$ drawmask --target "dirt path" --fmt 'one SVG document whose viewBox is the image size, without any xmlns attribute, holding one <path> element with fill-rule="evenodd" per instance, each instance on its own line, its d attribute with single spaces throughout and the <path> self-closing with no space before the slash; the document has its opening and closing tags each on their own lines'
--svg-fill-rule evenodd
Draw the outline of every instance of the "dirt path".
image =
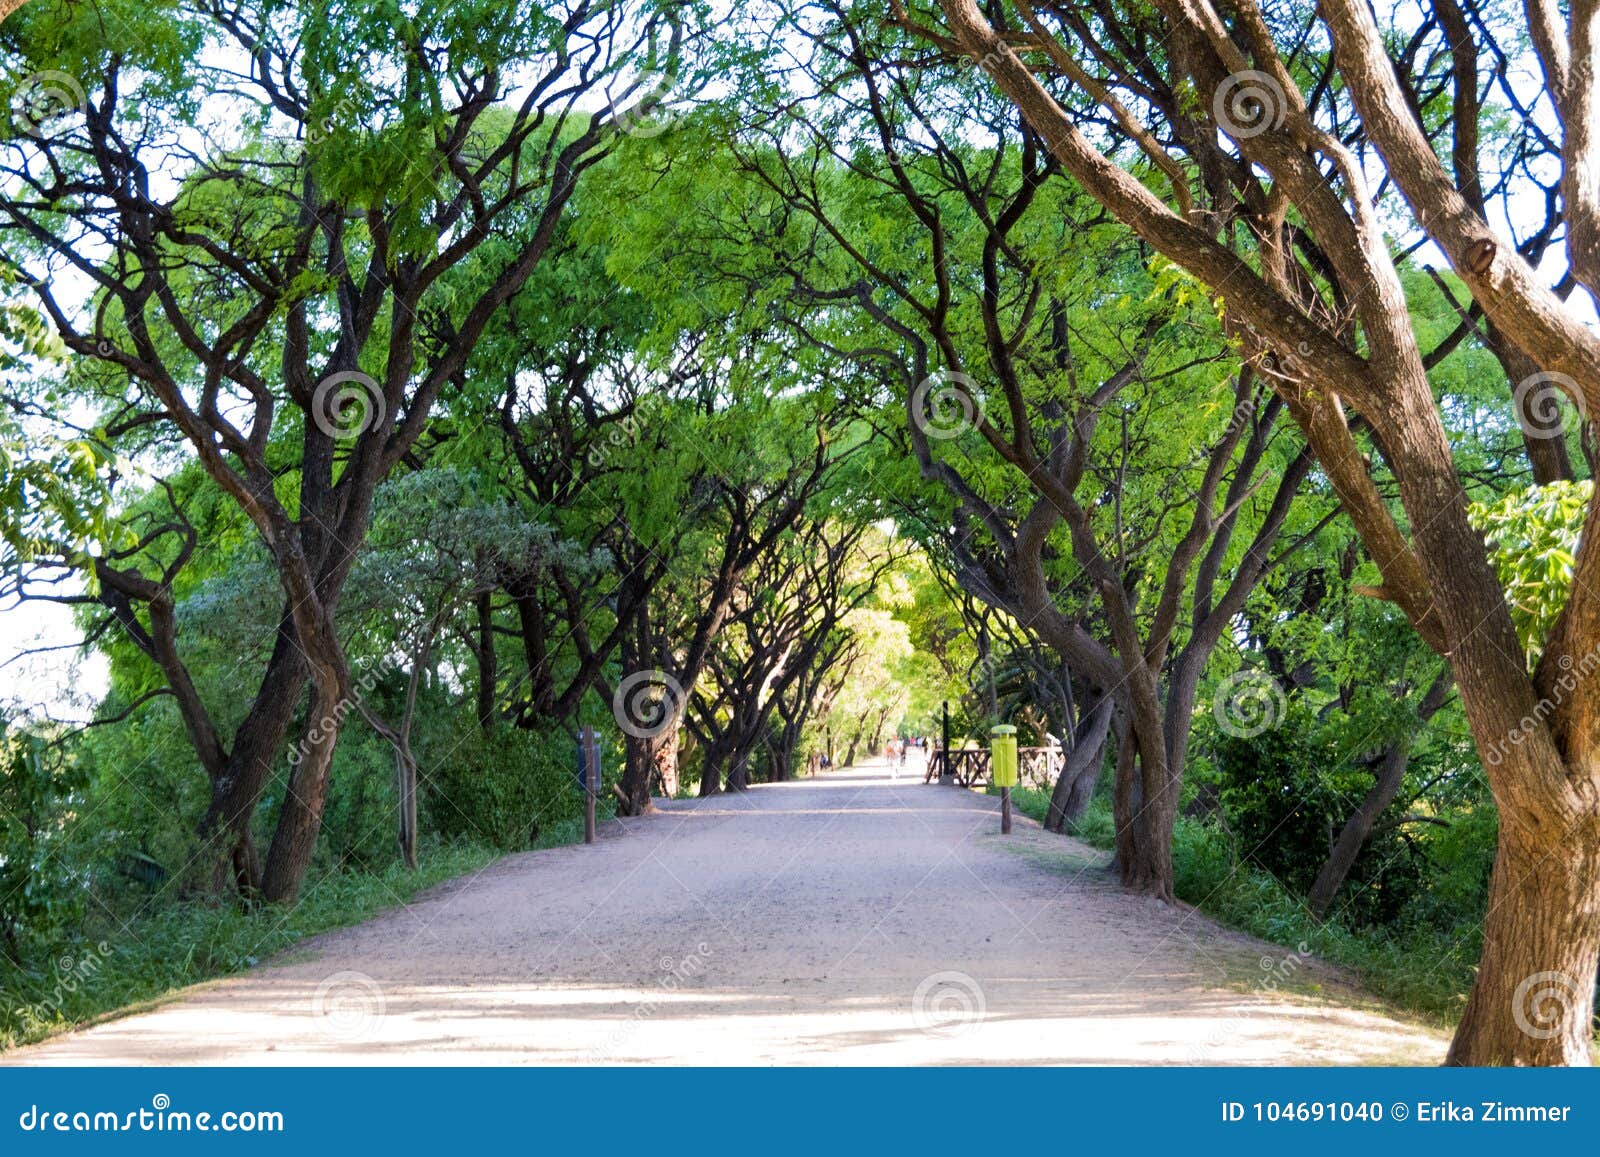
<svg viewBox="0 0 1600 1157">
<path fill-rule="evenodd" d="M 1200 915 L 1128 896 L 1105 879 L 1098 852 L 1020 820 L 1012 837 L 998 836 L 997 801 L 904 775 L 893 781 L 881 764 L 715 800 L 671 803 L 663 815 L 614 825 L 599 845 L 519 854 L 360 926 L 321 937 L 252 974 L 194 989 L 170 1004 L 1 1057 L 13 1063 L 153 1064 L 478 1063 L 924 1064 L 929 1063 L 1437 1063 L 1445 1036 L 1375 1011 L 1315 960 L 1222 930 Z"/>
</svg>

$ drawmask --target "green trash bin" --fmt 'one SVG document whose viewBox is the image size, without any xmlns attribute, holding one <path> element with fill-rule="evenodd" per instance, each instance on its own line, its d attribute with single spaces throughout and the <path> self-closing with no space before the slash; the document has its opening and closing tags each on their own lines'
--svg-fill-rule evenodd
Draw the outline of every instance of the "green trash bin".
<svg viewBox="0 0 1600 1157">
<path fill-rule="evenodd" d="M 1018 786 L 1018 751 L 1015 726 L 1002 724 L 991 728 L 991 784 L 996 787 L 1009 788 Z"/>
</svg>

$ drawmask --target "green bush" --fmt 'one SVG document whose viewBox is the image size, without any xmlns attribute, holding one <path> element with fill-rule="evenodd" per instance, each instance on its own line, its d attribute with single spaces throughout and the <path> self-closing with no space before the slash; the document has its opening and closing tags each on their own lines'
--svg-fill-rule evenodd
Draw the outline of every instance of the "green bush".
<svg viewBox="0 0 1600 1157">
<path fill-rule="evenodd" d="M 398 858 L 398 783 L 393 746 L 363 725 L 347 726 L 335 751 L 318 850 L 319 859 L 326 868 L 376 868 Z"/>
<path fill-rule="evenodd" d="M 81 765 L 34 733 L 10 730 L 0 719 L 0 958 L 19 962 L 26 956 L 25 945 L 60 927 L 77 923 L 83 908 L 82 889 L 67 858 L 62 855 L 63 831 L 82 780 Z"/>
<path fill-rule="evenodd" d="M 583 802 L 576 778 L 575 739 L 562 731 L 543 732 L 504 728 L 489 734 L 475 731 L 441 754 L 437 767 L 424 758 L 422 799 L 430 827 L 446 839 L 465 838 L 509 851 L 546 843 L 554 832 L 582 819 Z"/>
<path fill-rule="evenodd" d="M 1190 779 L 1198 786 L 1203 779 L 1214 786 L 1238 855 L 1278 880 L 1291 894 L 1306 895 L 1326 859 L 1332 836 L 1344 826 L 1354 804 L 1371 790 L 1375 781 L 1373 768 L 1352 758 L 1342 714 L 1327 725 L 1299 700 L 1291 701 L 1281 723 L 1256 735 L 1241 738 L 1216 731 L 1207 740 L 1212 766 Z M 1351 869 L 1339 902 L 1344 917 L 1354 923 L 1391 924 L 1424 887 L 1425 853 L 1403 828 L 1380 826 L 1374 830 Z M 1375 745 L 1381 735 L 1373 735 L 1367 745 Z"/>
<path fill-rule="evenodd" d="M 128 917 L 143 907 L 157 890 L 170 894 L 207 891 L 210 883 L 205 866 L 196 856 L 196 830 L 211 798 L 207 778 L 195 757 L 172 699 L 166 698 L 153 702 L 119 726 L 96 729 L 78 738 L 74 745 L 89 774 L 82 819 L 69 830 L 70 855 L 82 865 L 94 896 L 94 907 Z"/>
<path fill-rule="evenodd" d="M 291 907 L 191 903 L 167 897 L 126 923 L 98 920 L 76 944 L 58 946 L 27 968 L 0 963 L 0 1050 L 39 1039 L 109 1011 L 160 997 L 187 985 L 247 969 L 306 936 L 361 921 L 441 881 L 477 871 L 496 857 L 486 848 L 464 844 L 440 846 L 430 841 L 422 846 L 418 871 L 409 871 L 396 859 L 380 872 L 349 872 L 310 877 L 298 903 Z"/>
</svg>

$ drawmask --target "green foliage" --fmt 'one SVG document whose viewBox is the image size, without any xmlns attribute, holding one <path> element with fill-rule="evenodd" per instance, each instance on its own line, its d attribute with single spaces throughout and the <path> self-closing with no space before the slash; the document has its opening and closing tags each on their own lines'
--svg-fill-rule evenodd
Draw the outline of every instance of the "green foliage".
<svg viewBox="0 0 1600 1157">
<path fill-rule="evenodd" d="M 47 437 L 28 431 L 0 409 L 0 562 L 13 567 L 50 554 L 83 561 L 96 545 L 127 540 L 110 519 L 105 474 L 109 465 L 107 452 L 93 440 L 76 437 Z M 41 392 L 41 404 L 60 404 L 48 391 Z"/>
<path fill-rule="evenodd" d="M 576 746 L 574 736 L 558 730 L 543 732 L 501 728 L 487 734 L 474 730 L 461 738 L 441 771 L 434 773 L 424 787 L 424 800 L 433 828 L 446 838 L 466 838 L 504 850 L 525 850 L 543 839 L 549 829 L 558 829 L 582 819 L 583 803 L 576 779 Z M 599 804 L 603 814 L 609 815 L 613 805 L 604 794 Z M 615 766 L 606 769 L 607 780 L 614 778 Z"/>
<path fill-rule="evenodd" d="M 1577 547 L 1593 491 L 1593 481 L 1561 482 L 1516 491 L 1494 501 L 1474 503 L 1468 512 L 1475 527 L 1483 533 L 1506 596 L 1530 670 L 1536 664 L 1570 591 Z"/>
<path fill-rule="evenodd" d="M 93 822 L 74 824 L 70 831 L 70 855 L 83 873 L 94 898 L 94 910 L 127 916 L 144 908 L 156 890 L 182 895 L 205 884 L 188 872 L 195 853 L 195 831 L 210 799 L 206 782 L 187 742 L 174 703 L 161 698 L 119 725 L 94 729 L 76 745 L 88 773 L 83 814 Z M 159 865 L 160 885 L 156 888 L 123 874 L 131 858 Z M 119 709 L 122 697 L 115 689 L 103 709 L 109 712 Z"/>
<path fill-rule="evenodd" d="M 26 969 L 0 963 L 0 1049 L 28 1043 L 101 1014 L 162 997 L 187 985 L 245 970 L 313 934 L 360 921 L 410 898 L 441 881 L 477 871 L 494 859 L 496 853 L 477 844 L 433 844 L 422 847 L 417 871 L 411 872 L 396 861 L 380 872 L 351 872 L 312 876 L 294 908 L 167 903 L 133 919 L 95 927 L 82 937 L 82 942 Z"/>
<path fill-rule="evenodd" d="M 364 727 L 351 727 L 352 734 L 345 737 L 336 748 L 319 849 L 322 859 L 338 869 L 378 870 L 395 859 L 397 846 L 398 785 L 393 751 L 389 744 Z"/>
<path fill-rule="evenodd" d="M 1243 858 L 1278 880 L 1291 893 L 1305 896 L 1326 858 L 1333 837 L 1375 781 L 1370 764 L 1353 757 L 1339 728 L 1324 726 L 1300 700 L 1294 700 L 1278 725 L 1248 739 L 1219 733 L 1211 743 L 1214 781 L 1227 824 Z M 1356 922 L 1392 920 L 1420 887 L 1419 855 L 1400 828 L 1380 829 L 1366 843 L 1347 880 L 1346 916 Z"/>
<path fill-rule="evenodd" d="M 1236 858 L 1227 839 L 1213 827 L 1185 818 L 1178 823 L 1174 838 L 1175 889 L 1179 897 L 1234 928 L 1291 949 L 1303 944 L 1321 958 L 1350 969 L 1368 990 L 1408 1008 L 1446 1020 L 1459 1016 L 1476 957 L 1476 943 L 1459 939 L 1456 928 L 1418 928 L 1404 935 L 1379 927 L 1356 930 L 1342 920 L 1318 921 L 1276 877 Z"/>
<path fill-rule="evenodd" d="M 17 962 L 27 956 L 27 945 L 56 928 L 70 926 L 82 916 L 83 902 L 82 886 L 60 854 L 70 807 L 81 798 L 82 772 L 78 760 L 49 745 L 41 735 L 25 730 L 13 730 L 0 718 L 0 954 Z"/>
</svg>

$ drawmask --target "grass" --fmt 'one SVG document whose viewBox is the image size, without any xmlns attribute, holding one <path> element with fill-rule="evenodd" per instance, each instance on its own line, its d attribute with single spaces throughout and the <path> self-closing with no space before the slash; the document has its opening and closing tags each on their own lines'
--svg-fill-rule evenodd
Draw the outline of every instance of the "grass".
<svg viewBox="0 0 1600 1157">
<path fill-rule="evenodd" d="M 183 987 L 245 970 L 307 937 L 360 922 L 439 883 L 481 869 L 502 853 L 471 844 L 449 844 L 424 847 L 415 873 L 396 862 L 381 871 L 344 871 L 310 883 L 294 907 L 261 906 L 245 909 L 232 904 L 176 902 L 113 927 L 102 939 L 57 949 L 29 970 L 0 961 L 0 1050 L 32 1042 L 109 1014 L 157 1001 Z M 541 836 L 540 846 L 571 841 L 570 825 L 559 825 Z"/>
<path fill-rule="evenodd" d="M 1293 950 L 1304 943 L 1316 956 L 1350 970 L 1373 995 L 1442 1023 L 1453 1023 L 1460 1015 L 1479 951 L 1476 939 L 1463 940 L 1448 929 L 1420 929 L 1401 936 L 1379 928 L 1354 929 L 1335 919 L 1319 920 L 1271 875 L 1239 859 L 1224 835 L 1202 822 L 1181 816 L 1174 832 L 1174 880 L 1176 896 L 1227 926 Z M 1096 797 L 1071 833 L 1095 848 L 1113 847 L 1114 826 L 1109 799 Z M 1012 791 L 1014 806 L 1023 814 L 1042 822 L 1050 800 L 1048 791 L 1020 788 Z"/>
<path fill-rule="evenodd" d="M 581 843 L 584 836 L 584 822 L 581 817 L 548 823 L 542 827 L 538 837 L 530 846 L 530 850 L 538 850 Z M 602 827 L 614 814 L 614 808 L 602 808 L 597 809 L 597 829 Z"/>
</svg>

